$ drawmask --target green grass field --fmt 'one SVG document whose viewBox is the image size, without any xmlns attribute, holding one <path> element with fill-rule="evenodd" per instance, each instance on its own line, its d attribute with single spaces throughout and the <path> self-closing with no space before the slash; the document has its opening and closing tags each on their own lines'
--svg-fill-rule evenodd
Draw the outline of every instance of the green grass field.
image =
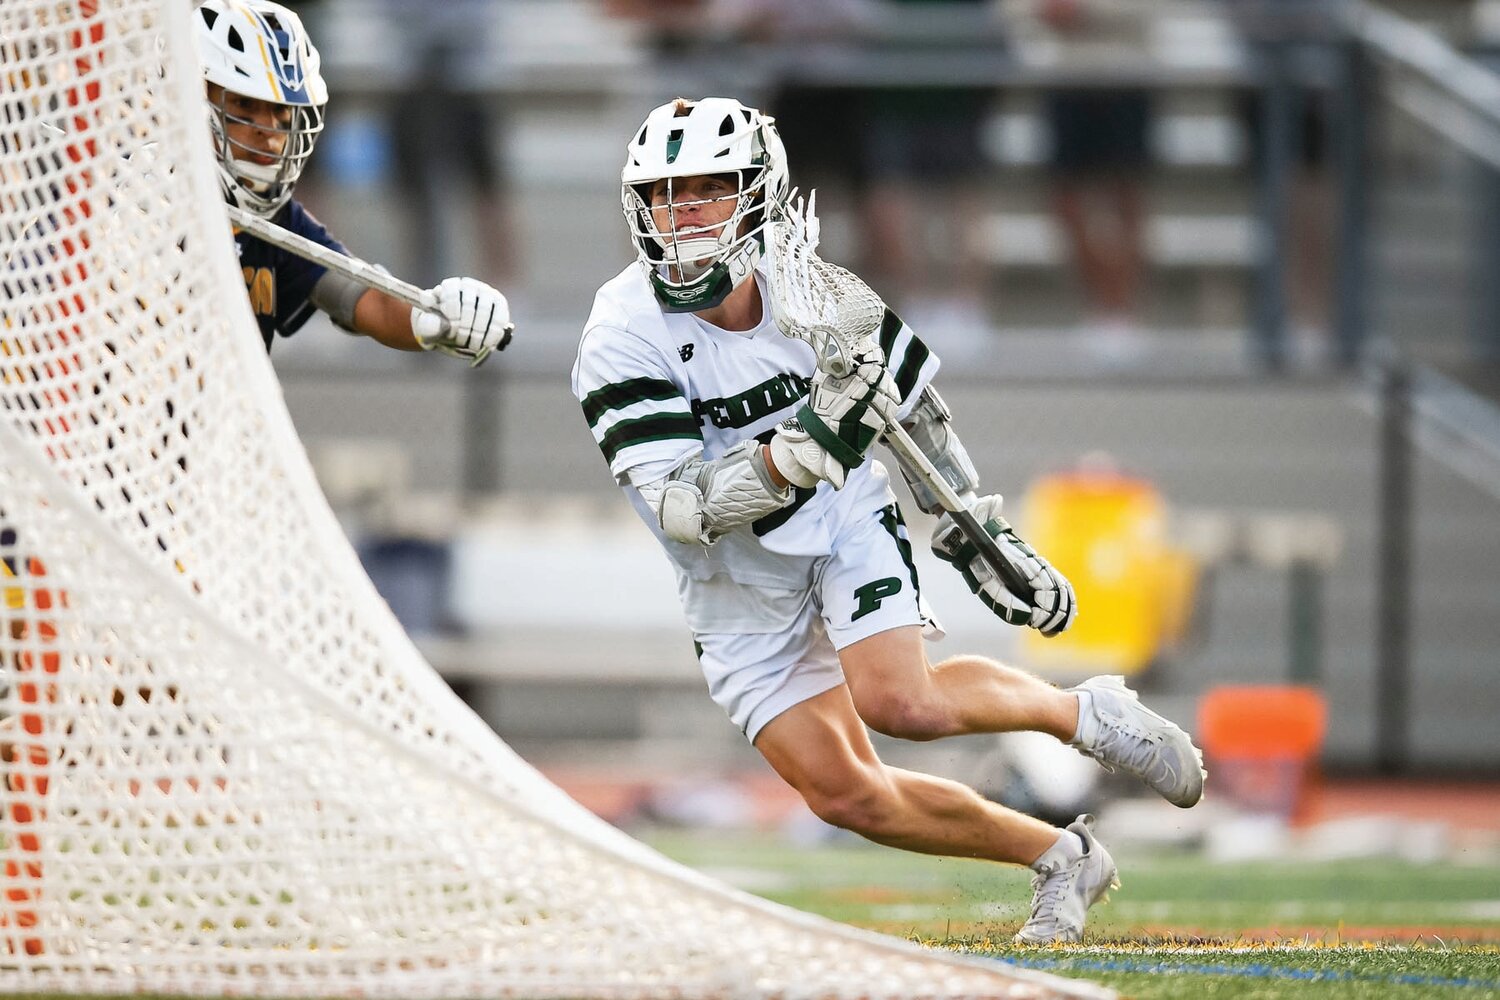
<svg viewBox="0 0 1500 1000">
<path fill-rule="evenodd" d="M 1009 943 L 1030 902 L 1029 872 L 982 863 L 919 857 L 846 840 L 803 850 L 763 836 L 668 833 L 645 838 L 666 854 L 756 894 L 831 918 L 909 939 L 1108 984 L 1130 997 L 1280 1000 L 1284 998 L 1500 998 L 1500 868 L 1377 862 L 1213 864 L 1194 856 L 1121 856 L 1122 889 L 1092 912 L 1087 941 L 1079 946 L 1022 949 Z"/>
<path fill-rule="evenodd" d="M 1129 998 L 1239 1000 L 1410 998 L 1500 998 L 1500 865 L 1416 864 L 1368 861 L 1214 864 L 1192 855 L 1119 855 L 1123 886 L 1107 904 L 1094 908 L 1083 945 L 1036 948 L 1013 947 L 1009 939 L 1025 917 L 1030 897 L 1029 872 L 999 865 L 911 855 L 846 838 L 804 849 L 764 834 L 656 831 L 642 838 L 667 855 L 752 893 L 837 920 L 926 944 L 1107 984 Z"/>
</svg>

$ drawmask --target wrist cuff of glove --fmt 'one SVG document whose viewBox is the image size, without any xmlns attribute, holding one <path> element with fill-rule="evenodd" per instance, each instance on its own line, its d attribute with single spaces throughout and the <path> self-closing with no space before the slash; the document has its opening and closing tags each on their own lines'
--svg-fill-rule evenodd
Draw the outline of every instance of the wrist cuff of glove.
<svg viewBox="0 0 1500 1000">
<path fill-rule="evenodd" d="M 940 559 L 952 563 L 961 568 L 969 565 L 980 553 L 977 545 L 965 535 L 945 516 L 944 521 L 939 523 L 949 525 L 948 529 L 934 534 L 932 542 L 933 553 Z M 999 516 L 987 519 L 982 526 L 992 538 L 998 538 L 1009 529 L 1009 525 Z"/>
<path fill-rule="evenodd" d="M 433 349 L 434 345 L 429 338 L 423 336 L 423 318 L 430 316 L 430 311 L 414 305 L 411 309 L 409 320 L 413 338 L 422 350 L 429 351 Z"/>
<path fill-rule="evenodd" d="M 865 454 L 873 444 L 876 434 L 875 430 L 859 422 L 852 413 L 846 426 L 853 428 L 851 435 L 852 440 L 847 440 L 822 420 L 807 404 L 803 404 L 797 414 L 797 419 L 807 433 L 835 459 L 848 470 L 863 464 Z"/>
</svg>

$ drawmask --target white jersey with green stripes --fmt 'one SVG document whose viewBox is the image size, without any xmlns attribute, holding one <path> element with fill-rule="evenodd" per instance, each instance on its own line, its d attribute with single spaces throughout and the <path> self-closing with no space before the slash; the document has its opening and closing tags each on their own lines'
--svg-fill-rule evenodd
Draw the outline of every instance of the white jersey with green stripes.
<svg viewBox="0 0 1500 1000">
<path fill-rule="evenodd" d="M 688 313 L 666 313 L 660 308 L 641 268 L 634 263 L 600 288 L 583 334 L 572 374 L 572 387 L 614 477 L 666 551 L 678 573 L 679 589 L 690 626 L 699 631 L 768 631 L 783 614 L 755 607 L 756 599 L 732 584 L 801 594 L 810 586 L 818 557 L 829 555 L 832 541 L 848 518 L 874 512 L 893 502 L 886 468 L 872 458 L 851 472 L 842 491 L 821 482 L 816 489 L 799 489 L 792 504 L 758 521 L 735 528 L 707 548 L 668 540 L 636 487 L 662 479 L 694 452 L 712 461 L 746 438 L 767 440 L 779 422 L 795 414 L 816 367 L 811 346 L 780 334 L 768 312 L 754 331 L 734 332 L 717 328 Z M 904 418 L 938 368 L 938 358 L 889 310 L 878 335 L 903 400 L 901 414 Z M 764 262 L 756 275 L 765 302 Z"/>
</svg>

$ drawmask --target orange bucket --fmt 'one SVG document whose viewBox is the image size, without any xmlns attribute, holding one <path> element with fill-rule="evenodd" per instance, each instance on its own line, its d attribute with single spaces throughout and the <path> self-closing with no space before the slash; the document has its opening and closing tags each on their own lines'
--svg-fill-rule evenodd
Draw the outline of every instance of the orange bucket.
<svg viewBox="0 0 1500 1000">
<path fill-rule="evenodd" d="M 1197 734 L 1208 762 L 1214 792 L 1251 811 L 1274 813 L 1289 817 L 1304 813 L 1316 778 L 1316 765 L 1326 733 L 1327 703 L 1321 691 L 1312 687 L 1285 685 L 1238 685 L 1213 688 L 1200 701 Z"/>
</svg>

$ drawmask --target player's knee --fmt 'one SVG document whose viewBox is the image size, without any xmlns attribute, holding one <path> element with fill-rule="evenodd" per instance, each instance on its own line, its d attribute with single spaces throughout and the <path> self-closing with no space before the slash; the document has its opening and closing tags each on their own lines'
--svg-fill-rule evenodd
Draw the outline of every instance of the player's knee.
<svg viewBox="0 0 1500 1000">
<path fill-rule="evenodd" d="M 913 741 L 928 741 L 952 735 L 956 732 L 951 711 L 941 700 L 908 691 L 894 691 L 886 690 L 864 697 L 857 702 L 859 714 L 870 728 L 886 736 Z"/>
<path fill-rule="evenodd" d="M 890 823 L 896 808 L 895 794 L 885 783 L 874 778 L 853 781 L 841 788 L 804 793 L 805 800 L 814 814 L 830 825 L 869 837 L 878 836 Z"/>
</svg>

